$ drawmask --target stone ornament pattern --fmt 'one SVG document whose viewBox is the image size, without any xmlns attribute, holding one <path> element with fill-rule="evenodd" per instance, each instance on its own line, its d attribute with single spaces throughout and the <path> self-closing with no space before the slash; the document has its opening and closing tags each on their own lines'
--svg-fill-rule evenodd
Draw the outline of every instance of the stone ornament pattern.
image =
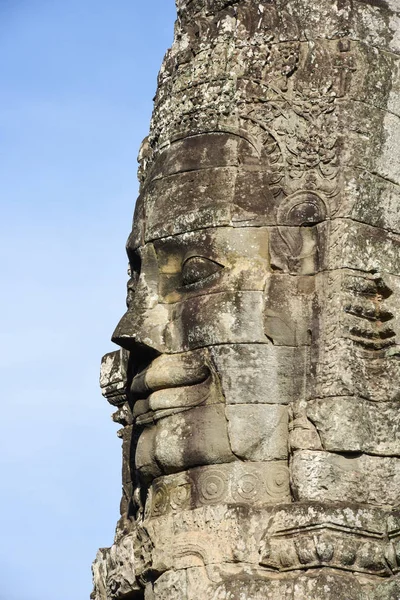
<svg viewBox="0 0 400 600">
<path fill-rule="evenodd" d="M 389 577 L 399 572 L 399 539 L 400 523 L 398 513 L 365 506 L 349 505 L 345 508 L 339 504 L 329 505 L 320 502 L 312 504 L 294 504 L 292 510 L 278 509 L 269 521 L 268 528 L 261 539 L 260 548 L 260 564 L 267 568 L 281 572 L 287 572 L 322 567 L 326 567 L 382 577 Z"/>
<path fill-rule="evenodd" d="M 223 501 L 226 497 L 228 486 L 228 481 L 226 475 L 223 471 L 216 469 L 207 470 L 206 472 L 201 474 L 194 485 L 194 487 L 197 492 L 198 497 L 201 504 L 217 504 Z"/>
<path fill-rule="evenodd" d="M 373 575 L 390 576 L 392 572 L 386 554 L 388 550 L 387 545 L 382 535 L 360 530 L 342 528 L 329 523 L 323 523 L 308 527 L 296 532 L 283 530 L 270 538 L 268 542 L 264 545 L 260 563 L 265 567 L 278 570 L 282 572 L 320 567 L 327 567 L 347 570 L 353 572 L 367 573 Z"/>
<path fill-rule="evenodd" d="M 321 193 L 330 204 L 332 215 L 337 211 L 340 201 L 337 197 L 342 183 L 340 165 L 340 142 L 343 128 L 338 102 L 348 94 L 351 77 L 357 69 L 354 47 L 349 39 L 340 38 L 327 44 L 317 40 L 311 44 L 304 40 L 296 19 L 284 5 L 250 1 L 244 6 L 240 3 L 222 9 L 216 17 L 216 8 L 201 17 L 201 27 L 196 35 L 191 29 L 181 37 L 186 43 L 179 44 L 180 36 L 167 58 L 161 74 L 150 137 L 153 158 L 164 149 L 163 137 L 175 139 L 187 134 L 208 131 L 245 132 L 258 148 L 269 176 L 269 185 L 273 194 L 282 197 L 295 193 L 299 190 Z M 210 79 L 210 71 L 206 55 L 220 72 Z M 191 44 L 192 60 L 187 59 L 187 42 Z M 182 26 L 188 17 L 187 8 L 183 12 Z M 201 63 L 203 74 L 197 68 Z"/>
<path fill-rule="evenodd" d="M 191 469 L 182 473 L 162 477 L 152 483 L 146 503 L 145 518 L 155 518 L 174 512 L 221 504 L 233 505 L 238 504 L 246 504 L 257 507 L 273 503 L 285 503 L 291 501 L 289 481 L 289 471 L 285 461 L 275 461 L 260 463 L 234 463 L 221 465 L 214 467 L 202 467 L 195 469 Z"/>
</svg>

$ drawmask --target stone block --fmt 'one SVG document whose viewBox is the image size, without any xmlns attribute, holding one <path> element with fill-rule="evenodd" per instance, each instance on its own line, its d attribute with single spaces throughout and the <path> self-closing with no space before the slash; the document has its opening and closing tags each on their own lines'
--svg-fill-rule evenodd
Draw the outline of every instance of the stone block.
<svg viewBox="0 0 400 600">
<path fill-rule="evenodd" d="M 144 600 L 184 600 L 189 599 L 187 585 L 187 575 L 185 570 L 174 571 L 169 571 L 165 573 L 158 579 L 154 585 L 154 587 L 150 585 L 146 590 Z"/>
<path fill-rule="evenodd" d="M 397 306 L 400 290 L 398 276 L 387 273 L 350 269 L 339 269 L 329 273 L 319 275 L 318 292 L 320 307 L 318 320 L 320 337 L 313 351 L 313 361 L 316 366 L 316 373 L 314 397 L 358 396 L 377 402 L 397 401 L 397 385 L 400 375 L 400 363 L 397 358 L 399 351 L 399 312 Z"/>
<path fill-rule="evenodd" d="M 223 167 L 239 167 L 239 148 L 242 140 L 237 136 L 220 133 L 214 133 L 211 138 L 209 134 L 203 135 L 197 135 L 179 139 L 174 142 L 161 152 L 156 162 L 148 175 L 149 181 L 164 178 L 179 173 L 183 173 L 192 172 L 205 169 Z M 252 152 L 251 144 L 247 144 L 246 149 L 248 154 Z"/>
<path fill-rule="evenodd" d="M 362 222 L 386 230 L 390 230 L 398 234 L 400 233 L 400 215 L 398 210 L 398 206 L 400 195 L 400 187 L 391 181 L 383 179 L 377 175 L 366 170 L 346 168 L 344 172 L 343 189 L 343 202 L 339 210 L 339 216 L 344 217 L 349 217 L 355 221 Z"/>
<path fill-rule="evenodd" d="M 324 221 L 307 227 L 301 227 L 302 223 L 296 223 L 296 226 L 280 226 L 276 228 L 271 228 L 270 243 L 271 264 L 273 269 L 277 272 L 287 273 L 292 275 L 305 276 L 313 275 L 324 269 L 327 241 L 327 225 Z"/>
<path fill-rule="evenodd" d="M 361 452 L 375 455 L 388 456 L 400 456 L 400 417 L 399 402 L 376 403 L 359 397 L 339 397 L 316 400 L 309 403 L 307 407 L 307 414 L 309 418 L 316 427 L 321 439 L 323 447 L 326 451 L 341 452 Z"/>
<path fill-rule="evenodd" d="M 144 200 L 146 216 L 146 242 L 167 236 L 210 227 L 230 225 L 230 207 L 234 193 L 234 184 L 236 176 L 236 167 L 227 167 L 210 171 L 206 169 L 172 175 L 165 179 L 155 180 L 146 187 Z"/>
<path fill-rule="evenodd" d="M 331 249 L 329 255 L 327 267 L 331 270 L 347 268 L 372 273 L 390 273 L 394 275 L 400 275 L 400 236 L 385 230 L 362 223 L 352 221 L 348 219 L 335 219 L 331 228 Z"/>
<path fill-rule="evenodd" d="M 308 351 L 306 347 L 296 348 L 277 346 L 270 344 L 235 344 L 216 346 L 210 349 L 210 354 L 220 378 L 226 404 L 287 404 L 305 396 L 305 377 Z"/>
<path fill-rule="evenodd" d="M 134 535 L 126 535 L 118 542 L 108 549 L 101 549 L 98 553 L 95 561 L 93 567 L 94 591 L 91 597 L 95 600 L 121 600 L 129 596 L 132 597 L 141 592 L 141 588 L 136 578 L 135 567 L 134 544 Z"/>
<path fill-rule="evenodd" d="M 368 575 L 390 576 L 393 565 L 389 565 L 387 559 L 389 545 L 386 535 L 386 526 L 388 515 L 383 510 L 353 505 L 342 506 L 343 504 L 332 505 L 295 503 L 289 508 L 278 509 L 271 519 L 261 543 L 260 552 L 261 564 L 267 568 L 284 573 L 321 567 L 361 573 Z"/>
<path fill-rule="evenodd" d="M 295 499 L 300 501 L 349 502 L 397 507 L 400 502 L 400 459 L 393 457 L 384 457 L 364 455 L 357 455 L 350 457 L 326 452 L 306 451 L 296 451 L 291 462 L 291 476 Z"/>
<path fill-rule="evenodd" d="M 282 275 L 273 273 L 268 279 L 265 294 L 264 330 L 267 336 L 275 346 L 309 346 L 311 342 L 312 320 L 312 307 L 315 296 L 315 278 L 302 276 L 294 277 L 288 274 Z"/>
<path fill-rule="evenodd" d="M 232 451 L 239 459 L 247 461 L 260 461 L 281 460 L 288 459 L 288 412 L 287 407 L 277 404 L 243 404 L 241 405 L 227 405 L 226 412 L 228 423 L 228 434 Z"/>
<path fill-rule="evenodd" d="M 185 351 L 203 347 L 224 344 L 245 344 L 254 343 L 265 344 L 269 343 L 263 329 L 263 292 L 253 291 L 239 291 L 237 292 L 223 292 L 189 298 L 174 306 L 170 326 L 166 331 L 174 351 Z"/>
<path fill-rule="evenodd" d="M 275 198 L 271 189 L 270 182 L 272 178 L 272 174 L 266 166 L 262 170 L 259 164 L 257 169 L 243 168 L 239 169 L 235 180 L 235 184 L 231 215 L 232 219 L 232 224 L 236 226 L 263 226 L 276 224 L 279 199 Z"/>
<path fill-rule="evenodd" d="M 269 229 L 261 227 L 254 228 L 244 227 L 216 227 L 192 232 L 182 235 L 171 236 L 154 242 L 158 262 L 159 280 L 158 292 L 160 302 L 173 304 L 198 296 L 206 296 L 212 293 L 241 291 L 260 291 L 264 289 L 267 276 L 270 271 L 269 250 Z M 193 261 L 203 270 L 194 272 Z M 188 271 L 192 273 L 191 284 L 187 280 Z"/>
<path fill-rule="evenodd" d="M 145 600 L 196 600 L 200 597 L 215 600 L 280 600 L 286 599 L 305 600 L 369 600 L 358 580 L 352 574 L 329 572 L 311 573 L 291 578 L 284 577 L 278 578 L 267 574 L 243 564 L 223 564 L 208 569 L 201 567 L 188 569 L 187 571 L 169 572 L 163 575 L 156 583 L 154 587 L 154 597 L 145 595 Z M 182 590 L 179 594 L 179 585 Z"/>
</svg>

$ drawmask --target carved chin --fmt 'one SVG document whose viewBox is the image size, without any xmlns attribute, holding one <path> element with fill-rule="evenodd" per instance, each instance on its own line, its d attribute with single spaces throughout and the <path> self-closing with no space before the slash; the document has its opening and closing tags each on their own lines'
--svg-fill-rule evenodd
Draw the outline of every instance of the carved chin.
<svg viewBox="0 0 400 600">
<path fill-rule="evenodd" d="M 136 454 L 136 466 L 143 481 L 147 483 L 161 475 L 183 471 L 191 467 L 231 462 L 235 459 L 230 447 L 228 436 L 228 431 L 224 404 L 214 404 L 188 409 L 178 414 L 171 415 L 159 420 L 152 427 L 146 427 L 139 439 Z"/>
</svg>

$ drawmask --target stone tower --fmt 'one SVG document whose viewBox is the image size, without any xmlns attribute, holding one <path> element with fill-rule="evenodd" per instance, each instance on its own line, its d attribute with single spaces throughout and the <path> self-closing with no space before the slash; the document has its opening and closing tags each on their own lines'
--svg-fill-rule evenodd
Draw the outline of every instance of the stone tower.
<svg viewBox="0 0 400 600">
<path fill-rule="evenodd" d="M 103 394 L 117 409 L 113 419 L 121 424 L 123 493 L 114 546 L 100 550 L 93 567 L 95 600 L 400 600 L 400 362 L 400 0 L 178 0 L 175 38 L 161 69 L 149 137 L 143 143 L 139 157 L 141 187 L 127 249 L 129 259 L 128 308 L 112 338 L 122 349 L 104 356 L 101 375 Z"/>
</svg>

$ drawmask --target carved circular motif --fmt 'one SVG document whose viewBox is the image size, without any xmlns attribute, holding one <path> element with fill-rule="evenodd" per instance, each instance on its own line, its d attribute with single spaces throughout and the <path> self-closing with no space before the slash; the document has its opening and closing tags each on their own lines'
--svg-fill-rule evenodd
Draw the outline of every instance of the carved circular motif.
<svg viewBox="0 0 400 600">
<path fill-rule="evenodd" d="M 170 502 L 173 509 L 182 509 L 188 507 L 190 502 L 191 490 L 190 485 L 186 484 L 182 485 L 179 485 L 171 489 L 171 498 Z"/>
<path fill-rule="evenodd" d="M 154 485 L 152 492 L 152 516 L 158 516 L 163 515 L 166 511 L 169 505 L 169 495 L 167 487 L 163 483 L 159 483 Z"/>
<path fill-rule="evenodd" d="M 214 504 L 220 502 L 226 497 L 227 489 L 227 480 L 225 474 L 221 471 L 213 470 L 205 473 L 200 476 L 197 482 L 197 488 L 199 499 L 202 504 Z"/>
<path fill-rule="evenodd" d="M 268 495 L 277 498 L 282 497 L 287 495 L 289 490 L 289 473 L 287 467 L 283 466 L 275 467 L 271 470 L 266 479 L 266 487 Z"/>
<path fill-rule="evenodd" d="M 243 501 L 250 502 L 256 500 L 260 497 L 262 490 L 262 484 L 259 478 L 256 474 L 252 473 L 247 473 L 238 477 L 238 479 L 233 483 L 232 490 L 233 496 L 236 501 Z"/>
</svg>

